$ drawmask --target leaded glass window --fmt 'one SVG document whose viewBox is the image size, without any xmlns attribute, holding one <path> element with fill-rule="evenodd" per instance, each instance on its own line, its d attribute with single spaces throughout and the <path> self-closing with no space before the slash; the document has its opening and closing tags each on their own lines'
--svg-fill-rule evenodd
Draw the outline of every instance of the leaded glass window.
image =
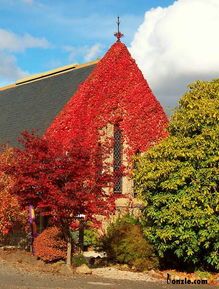
<svg viewBox="0 0 219 289">
<path fill-rule="evenodd" d="M 120 170 L 122 163 L 122 135 L 121 130 L 118 125 L 115 125 L 114 128 L 114 142 L 113 159 L 114 159 L 113 166 L 115 175 L 114 192 L 115 193 L 122 193 L 122 175 L 120 171 Z"/>
</svg>

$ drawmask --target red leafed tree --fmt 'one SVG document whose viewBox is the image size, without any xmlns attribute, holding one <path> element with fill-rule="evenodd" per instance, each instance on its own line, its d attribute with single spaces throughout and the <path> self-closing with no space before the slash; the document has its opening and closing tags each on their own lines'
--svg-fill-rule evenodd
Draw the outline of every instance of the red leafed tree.
<svg viewBox="0 0 219 289">
<path fill-rule="evenodd" d="M 25 132 L 22 141 L 23 148 L 15 150 L 16 163 L 5 167 L 6 174 L 12 175 L 16 180 L 13 187 L 12 192 L 17 196 L 20 203 L 23 207 L 31 205 L 39 211 L 46 215 L 50 216 L 56 226 L 60 227 L 67 241 L 70 241 L 70 235 L 69 228 L 74 225 L 79 214 L 84 214 L 87 219 L 95 221 L 97 215 L 108 216 L 114 209 L 114 204 L 113 197 L 102 189 L 106 183 L 107 178 L 110 178 L 107 173 L 101 173 L 97 171 L 94 159 L 90 158 L 89 152 L 81 148 L 79 140 L 75 139 L 69 146 L 67 152 L 58 142 L 48 138 L 47 139 Z"/>
<path fill-rule="evenodd" d="M 0 234 L 7 235 L 16 224 L 20 225 L 25 226 L 26 222 L 26 215 L 25 211 L 21 210 L 18 200 L 16 196 L 11 194 L 11 189 L 13 186 L 15 181 L 13 177 L 8 175 L 4 173 L 4 171 L 0 169 L 0 198 L 1 202 L 0 209 Z M 7 165 L 12 165 L 15 163 L 14 152 L 13 148 L 7 147 L 3 147 L 0 153 L 0 167 Z"/>
</svg>

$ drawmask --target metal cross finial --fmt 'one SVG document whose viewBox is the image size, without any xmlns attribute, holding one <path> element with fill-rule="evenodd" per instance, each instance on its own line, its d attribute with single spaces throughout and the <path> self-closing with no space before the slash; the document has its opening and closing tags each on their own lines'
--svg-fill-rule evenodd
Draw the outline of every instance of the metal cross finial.
<svg viewBox="0 0 219 289">
<path fill-rule="evenodd" d="M 121 39 L 124 35 L 120 32 L 119 28 L 120 22 L 120 18 L 118 15 L 117 20 L 116 24 L 117 23 L 118 30 L 115 34 L 114 32 L 114 36 L 117 38 L 117 42 L 120 42 L 120 37 Z"/>
<path fill-rule="evenodd" d="M 118 32 L 119 34 L 119 29 L 120 21 L 120 17 L 118 15 L 117 19 L 117 23 L 116 21 L 118 28 Z"/>
</svg>

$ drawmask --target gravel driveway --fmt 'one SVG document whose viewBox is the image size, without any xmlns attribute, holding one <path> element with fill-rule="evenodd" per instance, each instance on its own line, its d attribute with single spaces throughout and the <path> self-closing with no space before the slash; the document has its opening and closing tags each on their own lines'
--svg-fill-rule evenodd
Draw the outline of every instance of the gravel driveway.
<svg viewBox="0 0 219 289">
<path fill-rule="evenodd" d="M 170 285 L 152 282 L 141 281 L 125 280 L 117 280 L 108 278 L 104 278 L 96 276 L 90 276 L 74 275 L 69 277 L 43 273 L 31 272 L 20 271 L 19 269 L 15 268 L 3 260 L 0 260 L 0 289 L 50 289 L 62 289 L 66 288 L 77 289 L 100 289 L 104 288 L 113 289 L 146 289 L 179 288 L 186 288 L 212 289 L 216 287 L 209 286 L 195 285 L 191 286 L 183 285 Z"/>
</svg>

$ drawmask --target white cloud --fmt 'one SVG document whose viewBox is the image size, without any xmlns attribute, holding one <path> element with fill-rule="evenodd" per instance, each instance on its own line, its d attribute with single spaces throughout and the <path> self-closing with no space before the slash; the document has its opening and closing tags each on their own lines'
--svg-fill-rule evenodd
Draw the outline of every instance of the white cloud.
<svg viewBox="0 0 219 289">
<path fill-rule="evenodd" d="M 102 45 L 98 44 L 96 44 L 94 45 L 89 48 L 87 53 L 84 58 L 86 62 L 87 61 L 95 60 L 96 58 L 101 56 L 102 49 Z"/>
<path fill-rule="evenodd" d="M 25 51 L 26 49 L 35 48 L 46 48 L 50 47 L 49 42 L 44 38 L 40 38 L 34 37 L 30 34 L 18 35 L 10 31 L 0 28 L 0 83 L 3 84 L 14 81 L 27 75 L 27 72 L 24 71 L 17 65 L 16 58 L 13 53 L 17 53 Z"/>
<path fill-rule="evenodd" d="M 23 77 L 27 75 L 27 73 L 25 72 L 17 66 L 16 59 L 14 56 L 5 54 L 5 53 L 0 52 L 0 75 L 1 85 L 3 85 L 11 81 L 14 81 Z"/>
<path fill-rule="evenodd" d="M 78 57 L 79 58 L 83 58 L 86 62 L 94 60 L 96 60 L 96 58 L 101 57 L 103 52 L 103 45 L 102 45 L 98 43 L 91 46 L 83 46 L 79 47 L 73 46 L 64 46 L 63 48 L 67 53 L 68 51 L 69 55 L 68 57 L 70 62 L 77 62 Z"/>
<path fill-rule="evenodd" d="M 4 51 L 17 52 L 24 51 L 25 49 L 32 48 L 48 48 L 50 45 L 48 41 L 44 38 L 37 38 L 30 35 L 31 34 L 18 35 L 10 31 L 3 29 L 0 28 L 0 50 Z"/>
<path fill-rule="evenodd" d="M 63 50 L 69 53 L 68 58 L 70 62 L 77 62 L 76 60 L 78 55 L 84 54 L 85 53 L 84 49 L 85 51 L 85 47 L 79 47 L 71 46 L 67 45 L 69 46 L 65 46 L 64 45 Z"/>
<path fill-rule="evenodd" d="M 179 0 L 174 2 L 171 6 L 164 8 L 159 7 L 146 12 L 144 21 L 138 29 L 131 44 L 130 51 L 137 62 L 149 84 L 161 102 L 165 107 L 169 106 L 173 107 L 181 95 L 185 92 L 187 84 L 197 79 L 209 79 L 219 77 L 219 40 L 218 36 L 219 20 L 219 0 Z"/>
</svg>

